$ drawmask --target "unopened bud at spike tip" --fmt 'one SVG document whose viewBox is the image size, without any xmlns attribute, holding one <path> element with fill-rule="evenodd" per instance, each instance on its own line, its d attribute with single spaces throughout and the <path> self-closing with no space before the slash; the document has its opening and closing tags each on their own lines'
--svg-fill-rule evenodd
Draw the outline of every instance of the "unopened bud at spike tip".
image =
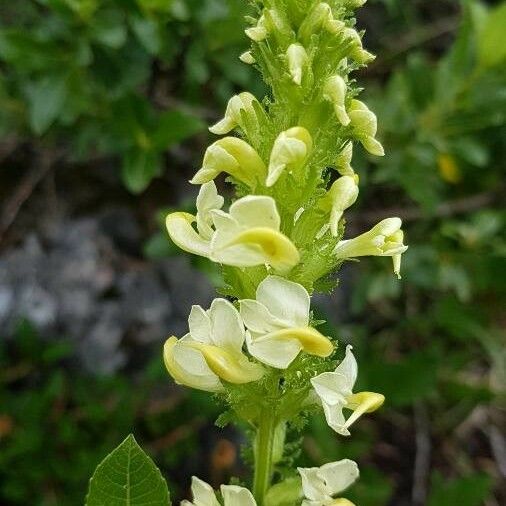
<svg viewBox="0 0 506 506">
<path fill-rule="evenodd" d="M 298 85 L 301 85 L 303 69 L 307 63 L 308 57 L 306 51 L 302 45 L 297 43 L 293 43 L 288 47 L 286 55 L 287 55 L 288 65 L 289 71 L 293 82 Z"/>
</svg>

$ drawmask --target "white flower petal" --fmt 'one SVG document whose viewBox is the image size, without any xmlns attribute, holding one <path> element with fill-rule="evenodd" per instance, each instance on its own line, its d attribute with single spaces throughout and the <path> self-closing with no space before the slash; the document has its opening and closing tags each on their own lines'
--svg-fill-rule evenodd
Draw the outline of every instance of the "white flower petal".
<svg viewBox="0 0 506 506">
<path fill-rule="evenodd" d="M 325 484 L 319 475 L 319 468 L 315 467 L 311 468 L 298 468 L 298 471 L 302 479 L 302 487 L 304 495 L 308 499 L 315 501 L 327 501 L 332 499 L 328 493 Z"/>
<path fill-rule="evenodd" d="M 211 334 L 211 321 L 206 311 L 201 306 L 193 305 L 190 312 L 188 319 L 189 328 L 191 336 L 194 340 L 207 344 L 213 344 L 210 338 Z"/>
<path fill-rule="evenodd" d="M 345 404 L 346 400 L 346 396 L 351 395 L 352 391 L 349 387 L 349 381 L 344 375 L 334 372 L 325 372 L 311 379 L 311 383 L 318 396 L 320 397 L 322 401 L 330 405 L 339 404 Z"/>
<path fill-rule="evenodd" d="M 283 322 L 274 317 L 265 306 L 256 300 L 248 299 L 240 300 L 240 313 L 246 327 L 253 332 L 263 334 L 271 332 L 283 327 Z"/>
<path fill-rule="evenodd" d="M 256 502 L 252 495 L 250 491 L 245 488 L 233 485 L 222 485 L 221 490 L 224 501 L 224 506 L 256 506 Z"/>
<path fill-rule="evenodd" d="M 210 485 L 205 482 L 194 476 L 192 479 L 192 490 L 194 505 L 197 506 L 220 506 L 220 504 L 216 498 L 214 491 Z"/>
<path fill-rule="evenodd" d="M 197 213 L 196 217 L 197 223 L 197 228 L 201 236 L 206 239 L 210 239 L 214 231 L 212 227 L 212 216 L 211 211 L 219 209 L 223 206 L 224 201 L 223 197 L 218 194 L 214 181 L 211 181 L 202 185 L 196 200 Z"/>
<path fill-rule="evenodd" d="M 245 332 L 243 324 L 238 311 L 229 301 L 220 298 L 213 300 L 209 311 L 209 315 L 211 322 L 211 332 L 213 344 L 229 351 L 240 353 L 244 342 Z"/>
<path fill-rule="evenodd" d="M 343 404 L 329 404 L 322 402 L 323 407 L 326 420 L 327 424 L 337 433 L 343 436 L 349 436 L 350 433 L 346 426 L 346 420 L 343 413 Z"/>
<path fill-rule="evenodd" d="M 268 334 L 260 336 L 251 335 L 248 331 L 246 335 L 246 341 L 249 353 L 259 361 L 269 366 L 281 369 L 286 369 L 302 350 L 302 347 L 297 339 L 277 338 Z"/>
<path fill-rule="evenodd" d="M 325 483 L 329 495 L 334 496 L 344 491 L 358 479 L 359 475 L 359 471 L 357 463 L 348 459 L 344 459 L 339 461 L 326 464 L 319 468 L 318 475 Z"/>
<path fill-rule="evenodd" d="M 268 276 L 258 286 L 256 295 L 256 299 L 267 308 L 272 315 L 285 322 L 287 327 L 303 327 L 307 326 L 309 321 L 310 299 L 309 295 L 305 288 L 301 285 L 277 276 Z"/>
<path fill-rule="evenodd" d="M 353 353 L 352 352 L 353 347 L 349 344 L 346 348 L 345 356 L 334 372 L 341 374 L 347 381 L 347 386 L 350 394 L 352 390 L 357 378 L 358 372 L 358 365 Z"/>
<path fill-rule="evenodd" d="M 230 216 L 236 220 L 240 225 L 246 228 L 261 227 L 266 227 L 279 230 L 280 224 L 280 217 L 274 199 L 268 196 L 263 196 L 249 195 L 238 200 L 230 206 Z"/>
</svg>

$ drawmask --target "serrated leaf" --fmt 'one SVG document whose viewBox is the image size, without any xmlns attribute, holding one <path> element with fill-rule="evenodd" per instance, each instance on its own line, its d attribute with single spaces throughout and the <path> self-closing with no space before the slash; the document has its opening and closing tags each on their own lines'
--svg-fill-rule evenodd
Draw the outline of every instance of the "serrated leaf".
<svg viewBox="0 0 506 506">
<path fill-rule="evenodd" d="M 96 469 L 90 481 L 89 490 L 85 506 L 166 506 L 171 504 L 167 485 L 160 472 L 151 459 L 138 445 L 133 435 L 129 435 L 121 444 L 102 461 Z"/>
</svg>

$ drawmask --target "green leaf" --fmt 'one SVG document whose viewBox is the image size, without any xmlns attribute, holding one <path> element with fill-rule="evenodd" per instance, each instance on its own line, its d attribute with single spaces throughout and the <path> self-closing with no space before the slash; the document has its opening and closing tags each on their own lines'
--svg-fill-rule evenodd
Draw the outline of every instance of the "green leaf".
<svg viewBox="0 0 506 506">
<path fill-rule="evenodd" d="M 165 232 L 158 232 L 147 240 L 143 247 L 143 253 L 145 257 L 152 260 L 155 259 L 166 258 L 180 251 L 169 238 L 168 234 Z"/>
<path fill-rule="evenodd" d="M 478 43 L 478 59 L 481 66 L 486 67 L 494 66 L 502 62 L 506 57 L 506 34 L 505 30 L 506 22 L 506 3 L 503 2 L 493 10 L 489 14 L 479 38 Z"/>
<path fill-rule="evenodd" d="M 138 16 L 131 16 L 129 20 L 132 29 L 139 41 L 149 54 L 154 55 L 158 55 L 162 49 L 163 43 L 162 33 L 157 23 L 150 18 Z"/>
<path fill-rule="evenodd" d="M 92 38 L 104 46 L 114 49 L 119 49 L 124 45 L 127 39 L 127 29 L 123 15 L 119 12 L 113 10 L 100 12 L 100 15 L 95 17 L 90 25 L 90 29 Z"/>
<path fill-rule="evenodd" d="M 61 112 L 64 105 L 67 94 L 66 82 L 62 76 L 51 76 L 29 85 L 27 90 L 29 109 L 29 119 L 31 128 L 37 135 L 41 135 L 46 131 Z"/>
<path fill-rule="evenodd" d="M 387 397 L 387 405 L 398 407 L 406 406 L 418 399 L 428 398 L 435 390 L 437 382 L 437 365 L 439 359 L 433 350 L 415 352 L 408 355 L 400 362 L 376 362 L 363 365 L 363 375 L 370 379 L 370 385 L 374 384 L 374 389 Z"/>
<path fill-rule="evenodd" d="M 198 118 L 176 110 L 172 110 L 161 114 L 158 120 L 158 126 L 153 135 L 153 142 L 155 147 L 162 150 L 172 145 L 182 141 L 200 131 L 204 128 L 204 123 Z"/>
<path fill-rule="evenodd" d="M 123 160 L 122 174 L 122 178 L 125 185 L 132 193 L 140 193 L 147 187 L 153 178 L 160 174 L 161 166 L 161 161 L 158 154 L 150 151 L 142 150 L 135 150 L 125 156 Z"/>
<path fill-rule="evenodd" d="M 148 455 L 139 447 L 133 435 L 129 435 L 119 446 L 102 461 L 96 469 L 90 483 L 88 494 L 85 506 L 166 506 L 171 504 L 167 485 L 160 472 Z"/>
<path fill-rule="evenodd" d="M 470 506 L 481 506 L 490 494 L 493 482 L 491 477 L 483 474 L 477 474 L 460 478 L 446 482 L 439 476 L 435 477 L 431 492 L 428 501 L 428 506 L 445 506 L 449 505 Z"/>
</svg>

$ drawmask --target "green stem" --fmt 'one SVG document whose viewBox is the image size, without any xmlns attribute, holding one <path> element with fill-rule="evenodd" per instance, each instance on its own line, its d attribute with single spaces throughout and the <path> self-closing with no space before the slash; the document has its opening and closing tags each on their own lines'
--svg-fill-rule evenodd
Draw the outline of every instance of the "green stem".
<svg viewBox="0 0 506 506">
<path fill-rule="evenodd" d="M 270 486 L 272 474 L 273 460 L 274 438 L 276 424 L 273 410 L 264 408 L 262 411 L 257 429 L 255 441 L 255 465 L 253 487 L 253 494 L 257 502 L 258 506 L 263 506 L 266 493 Z"/>
</svg>

